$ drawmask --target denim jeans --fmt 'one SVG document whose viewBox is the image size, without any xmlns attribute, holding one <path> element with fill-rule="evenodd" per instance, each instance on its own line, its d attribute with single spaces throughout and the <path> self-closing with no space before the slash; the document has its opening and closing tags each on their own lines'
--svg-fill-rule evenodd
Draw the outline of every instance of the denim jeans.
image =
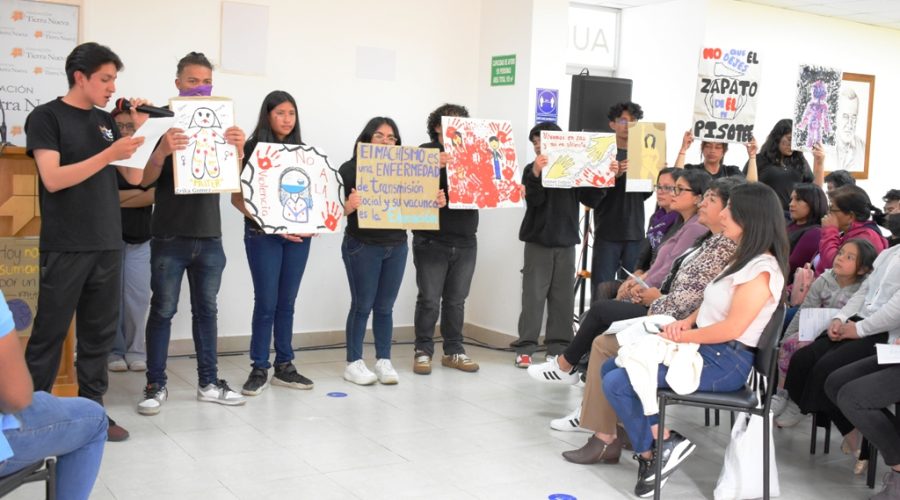
<svg viewBox="0 0 900 500">
<path fill-rule="evenodd" d="M 57 398 L 45 392 L 35 392 L 31 405 L 16 415 L 21 425 L 19 429 L 5 430 L 4 434 L 15 456 L 0 463 L 0 476 L 7 476 L 49 456 L 57 456 L 56 493 L 59 500 L 83 500 L 88 498 L 98 474 L 107 437 L 108 420 L 103 407 L 93 401 L 83 398 Z"/>
<path fill-rule="evenodd" d="M 373 317 L 372 325 L 377 359 L 390 359 L 391 351 L 393 320 L 392 316 L 393 308 L 404 274 L 408 250 L 407 242 L 394 246 L 383 246 L 366 244 L 351 236 L 345 234 L 341 248 L 351 293 L 351 305 L 346 324 L 347 362 L 353 362 L 362 358 L 363 342 L 370 313 Z"/>
<path fill-rule="evenodd" d="M 596 238 L 593 247 L 591 273 L 592 287 L 600 283 L 615 280 L 620 266 L 633 273 L 640 250 L 640 240 L 630 241 L 610 241 Z"/>
<path fill-rule="evenodd" d="M 269 352 L 274 330 L 275 364 L 291 362 L 295 358 L 292 345 L 294 306 L 309 254 L 312 239 L 306 238 L 301 242 L 292 242 L 279 235 L 267 234 L 245 223 L 244 243 L 254 288 L 254 307 L 252 317 L 252 334 L 250 344 L 250 357 L 254 368 L 268 369 L 271 365 L 269 361 Z"/>
<path fill-rule="evenodd" d="M 168 348 L 171 332 L 171 321 L 177 310 L 183 274 L 187 273 L 192 311 L 192 335 L 197 356 L 198 384 L 202 387 L 217 381 L 217 297 L 226 260 L 220 237 L 205 238 L 172 237 L 168 238 L 152 238 L 151 243 L 151 282 L 152 298 L 146 330 L 147 364 L 147 382 L 165 386 L 167 378 L 165 372 Z"/>
<path fill-rule="evenodd" d="M 658 415 L 644 415 L 643 405 L 635 392 L 625 369 L 615 365 L 616 358 L 610 358 L 603 365 L 601 369 L 604 393 L 623 425 L 634 447 L 635 454 L 651 450 L 653 440 L 650 427 L 658 423 Z M 744 386 L 753 364 L 754 356 L 751 352 L 735 349 L 726 344 L 702 344 L 698 351 L 704 361 L 698 391 L 719 392 L 728 392 L 737 390 Z M 663 388 L 668 387 L 665 378 L 669 367 L 660 364 L 658 375 L 658 387 Z"/>
<path fill-rule="evenodd" d="M 461 354 L 465 353 L 462 341 L 465 301 L 468 296 L 476 262 L 477 246 L 451 246 L 432 239 L 416 235 L 413 240 L 413 251 L 417 277 L 418 293 L 414 317 L 415 333 L 415 350 L 432 356 L 434 352 L 434 340 L 435 326 L 440 315 L 441 321 L 441 335 L 443 339 L 443 351 L 445 355 Z"/>
<path fill-rule="evenodd" d="M 124 359 L 129 363 L 146 360 L 145 341 L 146 317 L 150 302 L 151 293 L 150 289 L 151 269 L 150 264 L 151 254 L 149 241 L 139 244 L 124 244 L 122 255 L 121 306 L 117 332 L 110 356 L 110 360 Z"/>
</svg>

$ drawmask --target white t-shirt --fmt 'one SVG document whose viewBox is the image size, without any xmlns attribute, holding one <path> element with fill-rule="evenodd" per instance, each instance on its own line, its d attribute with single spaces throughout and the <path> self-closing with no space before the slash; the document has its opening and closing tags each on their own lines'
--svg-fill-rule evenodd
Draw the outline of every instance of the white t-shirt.
<svg viewBox="0 0 900 500">
<path fill-rule="evenodd" d="M 749 326 L 736 340 L 750 347 L 756 347 L 762 333 L 781 299 L 784 285 L 784 277 L 775 257 L 768 254 L 763 254 L 756 257 L 746 264 L 741 270 L 707 286 L 704 292 L 704 298 L 700 308 L 696 322 L 698 327 L 702 328 L 722 321 L 726 318 L 731 308 L 734 291 L 737 286 L 751 281 L 764 272 L 769 274 L 769 287 L 770 295 L 761 311 Z"/>
</svg>

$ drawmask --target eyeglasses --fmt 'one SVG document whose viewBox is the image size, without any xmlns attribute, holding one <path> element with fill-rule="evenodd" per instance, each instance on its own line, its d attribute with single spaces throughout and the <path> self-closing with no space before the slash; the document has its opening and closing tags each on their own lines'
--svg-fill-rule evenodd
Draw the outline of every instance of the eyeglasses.
<svg viewBox="0 0 900 500">
<path fill-rule="evenodd" d="M 117 125 L 120 131 L 121 132 L 125 132 L 123 131 L 129 130 L 133 132 L 136 129 L 134 123 L 128 122 L 117 122 Z"/>
<path fill-rule="evenodd" d="M 655 190 L 659 192 L 672 192 L 675 190 L 675 186 L 657 185 L 653 187 L 656 189 Z"/>
<path fill-rule="evenodd" d="M 687 188 L 683 188 L 679 186 L 675 186 L 673 189 L 673 192 L 675 196 L 679 196 L 682 192 L 689 192 L 693 193 L 694 191 L 693 189 Z"/>
<path fill-rule="evenodd" d="M 624 118 L 618 118 L 620 119 L 616 119 L 614 122 L 619 125 L 626 125 L 633 122 L 636 122 L 636 120 L 631 120 L 631 121 Z"/>
<path fill-rule="evenodd" d="M 393 135 L 385 135 L 380 132 L 375 132 L 373 135 L 373 139 L 381 140 L 389 142 L 396 142 L 397 140 L 395 136 Z"/>
</svg>

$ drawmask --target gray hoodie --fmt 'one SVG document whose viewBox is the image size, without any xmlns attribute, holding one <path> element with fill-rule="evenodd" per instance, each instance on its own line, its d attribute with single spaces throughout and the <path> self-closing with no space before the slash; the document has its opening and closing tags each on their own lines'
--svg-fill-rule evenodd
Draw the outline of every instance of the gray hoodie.
<svg viewBox="0 0 900 500">
<path fill-rule="evenodd" d="M 807 308 L 835 308 L 840 309 L 847 303 L 850 298 L 861 286 L 862 280 L 845 287 L 841 288 L 837 281 L 832 269 L 828 269 L 815 280 L 800 307 L 800 309 Z M 785 337 L 792 335 L 797 334 L 799 330 L 799 320 L 800 316 L 799 311 L 794 316 L 785 333 Z"/>
</svg>

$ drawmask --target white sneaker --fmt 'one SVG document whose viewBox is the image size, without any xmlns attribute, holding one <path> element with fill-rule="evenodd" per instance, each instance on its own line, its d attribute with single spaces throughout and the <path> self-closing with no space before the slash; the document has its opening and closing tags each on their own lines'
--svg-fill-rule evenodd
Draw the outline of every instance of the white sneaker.
<svg viewBox="0 0 900 500">
<path fill-rule="evenodd" d="M 378 381 L 383 384 L 388 385 L 393 385 L 399 383 L 399 377 L 390 360 L 388 359 L 377 359 L 374 369 Z"/>
<path fill-rule="evenodd" d="M 791 427 L 803 420 L 805 416 L 801 411 L 797 404 L 793 401 L 789 400 L 786 405 L 785 409 L 783 411 L 775 420 L 776 425 L 782 428 L 787 427 Z"/>
<path fill-rule="evenodd" d="M 528 366 L 527 371 L 530 376 L 537 381 L 555 383 L 574 384 L 578 382 L 579 376 L 575 373 L 569 373 L 561 369 L 558 364 L 557 358 L 554 357 L 551 361 L 539 364 Z"/>
<path fill-rule="evenodd" d="M 771 403 L 770 407 L 774 418 L 781 415 L 785 410 L 789 401 L 788 395 L 786 391 L 782 389 L 772 396 Z"/>
<path fill-rule="evenodd" d="M 359 385 L 369 385 L 374 384 L 377 380 L 376 375 L 369 370 L 362 359 L 349 363 L 345 369 L 343 377 L 346 380 Z"/>
<path fill-rule="evenodd" d="M 590 430 L 580 427 L 581 400 L 572 412 L 562 418 L 551 420 L 550 427 L 555 430 L 565 432 L 591 432 Z"/>
<path fill-rule="evenodd" d="M 228 385 L 226 381 L 221 379 L 214 384 L 209 384 L 204 387 L 198 388 L 197 398 L 199 401 L 210 402 L 232 406 L 244 405 L 247 399 L 238 392 L 232 390 Z"/>
<path fill-rule="evenodd" d="M 138 404 L 137 409 L 139 414 L 148 416 L 158 414 L 160 410 L 162 403 L 167 400 L 167 388 L 154 383 L 146 386 L 143 393 L 143 400 Z"/>
<path fill-rule="evenodd" d="M 121 358 L 116 359 L 108 361 L 108 371 L 113 372 L 124 372 L 128 371 L 128 366 L 125 360 Z"/>
</svg>

